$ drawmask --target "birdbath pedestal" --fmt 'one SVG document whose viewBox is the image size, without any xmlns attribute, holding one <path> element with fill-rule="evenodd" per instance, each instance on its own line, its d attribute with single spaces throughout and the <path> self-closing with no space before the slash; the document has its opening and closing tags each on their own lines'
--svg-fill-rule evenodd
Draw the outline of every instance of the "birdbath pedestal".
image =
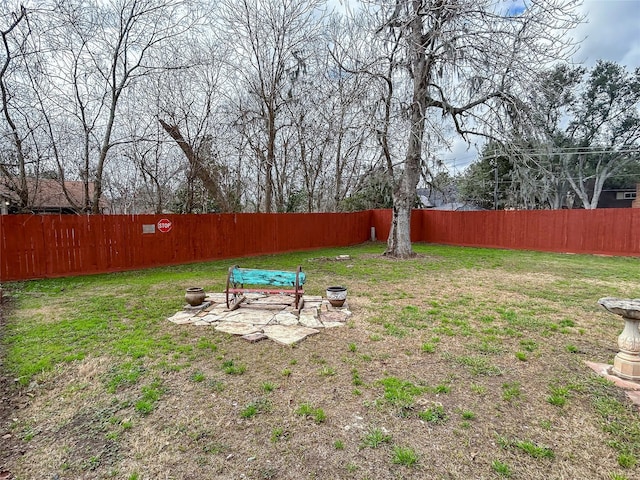
<svg viewBox="0 0 640 480">
<path fill-rule="evenodd" d="M 598 303 L 608 311 L 621 316 L 625 322 L 623 331 L 618 338 L 619 353 L 615 356 L 614 360 L 613 373 L 622 378 L 636 381 L 640 380 L 640 299 L 621 299 L 609 297 L 598 299 Z"/>
</svg>

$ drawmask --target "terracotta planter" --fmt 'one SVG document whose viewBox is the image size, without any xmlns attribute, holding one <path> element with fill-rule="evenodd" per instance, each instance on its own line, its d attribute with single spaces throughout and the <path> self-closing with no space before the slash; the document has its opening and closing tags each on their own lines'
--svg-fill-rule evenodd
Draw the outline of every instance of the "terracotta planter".
<svg viewBox="0 0 640 480">
<path fill-rule="evenodd" d="M 204 301 L 206 295 L 203 288 L 199 287 L 191 287 L 186 289 L 185 299 L 188 304 L 195 307 L 201 305 Z"/>
<path fill-rule="evenodd" d="M 342 307 L 346 300 L 347 294 L 347 288 L 340 286 L 331 286 L 327 288 L 326 293 L 327 298 L 333 307 Z"/>
</svg>

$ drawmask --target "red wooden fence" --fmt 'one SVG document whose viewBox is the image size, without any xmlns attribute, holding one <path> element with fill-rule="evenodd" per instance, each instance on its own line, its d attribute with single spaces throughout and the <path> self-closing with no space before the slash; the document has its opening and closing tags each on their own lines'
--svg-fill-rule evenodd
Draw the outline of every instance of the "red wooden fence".
<svg viewBox="0 0 640 480">
<path fill-rule="evenodd" d="M 416 232 L 416 237 L 425 242 L 467 246 L 492 247 L 570 253 L 581 253 L 626 256 L 640 256 L 640 209 L 622 209 L 500 211 L 456 212 L 434 211 L 419 211 L 422 218 L 420 234 Z"/>
<path fill-rule="evenodd" d="M 95 216 L 49 215 L 38 216 L 22 215 L 0 215 L 0 281 L 4 281 L 139 269 L 148 267 L 327 247 L 352 245 L 366 241 L 370 234 L 370 212 L 351 213 L 293 214 L 147 215 L 126 216 L 122 215 Z M 165 217 L 172 222 L 172 229 L 165 233 L 158 230 L 157 222 Z M 155 227 L 155 233 L 143 233 L 143 225 Z"/>
<path fill-rule="evenodd" d="M 118 271 L 209 260 L 358 244 L 369 239 L 371 226 L 375 227 L 377 238 L 384 241 L 388 236 L 391 218 L 391 210 L 375 210 L 355 213 L 288 214 L 154 215 L 121 216 L 21 215 L 0 215 L 0 282 L 5 281 Z M 412 216 L 412 240 L 417 241 L 455 245 L 630 256 L 640 256 L 640 209 L 600 209 L 602 210 L 508 211 L 460 212 L 416 210 Z M 164 234 L 157 229 L 157 222 L 165 217 L 172 222 L 172 229 Z M 155 226 L 155 233 L 143 233 L 143 225 Z"/>
</svg>

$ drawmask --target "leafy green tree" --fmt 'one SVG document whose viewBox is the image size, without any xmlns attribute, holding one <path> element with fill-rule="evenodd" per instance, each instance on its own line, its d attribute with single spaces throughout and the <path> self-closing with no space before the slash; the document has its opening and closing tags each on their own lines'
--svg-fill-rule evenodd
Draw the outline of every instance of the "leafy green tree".
<svg viewBox="0 0 640 480">
<path fill-rule="evenodd" d="M 622 66 L 614 62 L 600 61 L 587 73 L 586 69 L 560 65 L 540 75 L 540 89 L 533 92 L 527 98 L 517 125 L 519 137 L 518 143 L 512 146 L 514 160 L 514 180 L 525 185 L 528 179 L 534 179 L 539 197 L 544 198 L 551 208 L 560 208 L 568 192 L 572 190 L 586 209 L 596 208 L 600 194 L 607 180 L 621 173 L 630 165 L 638 163 L 640 148 L 640 115 L 638 111 L 640 100 L 640 68 L 630 73 Z"/>
<path fill-rule="evenodd" d="M 470 165 L 464 173 L 459 182 L 459 191 L 461 200 L 474 204 L 486 209 L 501 209 L 512 206 L 511 179 L 513 165 L 509 157 L 504 154 L 502 149 L 497 143 L 488 143 L 483 149 L 479 160 Z"/>
</svg>

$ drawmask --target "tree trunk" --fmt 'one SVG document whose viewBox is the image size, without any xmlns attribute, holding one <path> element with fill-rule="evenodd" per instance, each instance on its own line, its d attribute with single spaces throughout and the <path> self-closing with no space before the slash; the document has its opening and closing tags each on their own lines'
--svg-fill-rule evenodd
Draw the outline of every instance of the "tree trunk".
<svg viewBox="0 0 640 480">
<path fill-rule="evenodd" d="M 427 58 L 422 34 L 423 26 L 423 19 L 418 13 L 421 3 L 413 1 L 414 14 L 410 25 L 411 33 L 410 39 L 413 73 L 414 71 L 412 103 L 410 109 L 410 119 L 411 123 L 407 151 L 404 163 L 404 168 L 393 193 L 393 218 L 385 255 L 400 258 L 407 258 L 416 254 L 412 251 L 410 226 L 411 212 L 416 196 L 416 190 L 420 177 L 422 145 L 424 133 L 425 113 L 427 107 L 428 91 L 431 63 Z"/>
<path fill-rule="evenodd" d="M 275 126 L 276 116 L 275 110 L 272 105 L 267 105 L 268 109 L 267 127 L 268 131 L 268 137 L 266 161 L 265 190 L 265 213 L 272 213 L 273 193 L 274 188 L 273 181 L 273 170 L 275 162 L 276 138 L 277 131 Z"/>
<path fill-rule="evenodd" d="M 191 144 L 185 139 L 177 125 L 170 124 L 159 118 L 158 120 L 162 127 L 176 143 L 182 151 L 187 159 L 191 169 L 193 179 L 198 178 L 202 183 L 205 189 L 210 196 L 216 203 L 216 207 L 223 211 L 227 211 L 228 202 L 223 197 L 219 183 L 215 177 L 203 163 Z"/>
</svg>

